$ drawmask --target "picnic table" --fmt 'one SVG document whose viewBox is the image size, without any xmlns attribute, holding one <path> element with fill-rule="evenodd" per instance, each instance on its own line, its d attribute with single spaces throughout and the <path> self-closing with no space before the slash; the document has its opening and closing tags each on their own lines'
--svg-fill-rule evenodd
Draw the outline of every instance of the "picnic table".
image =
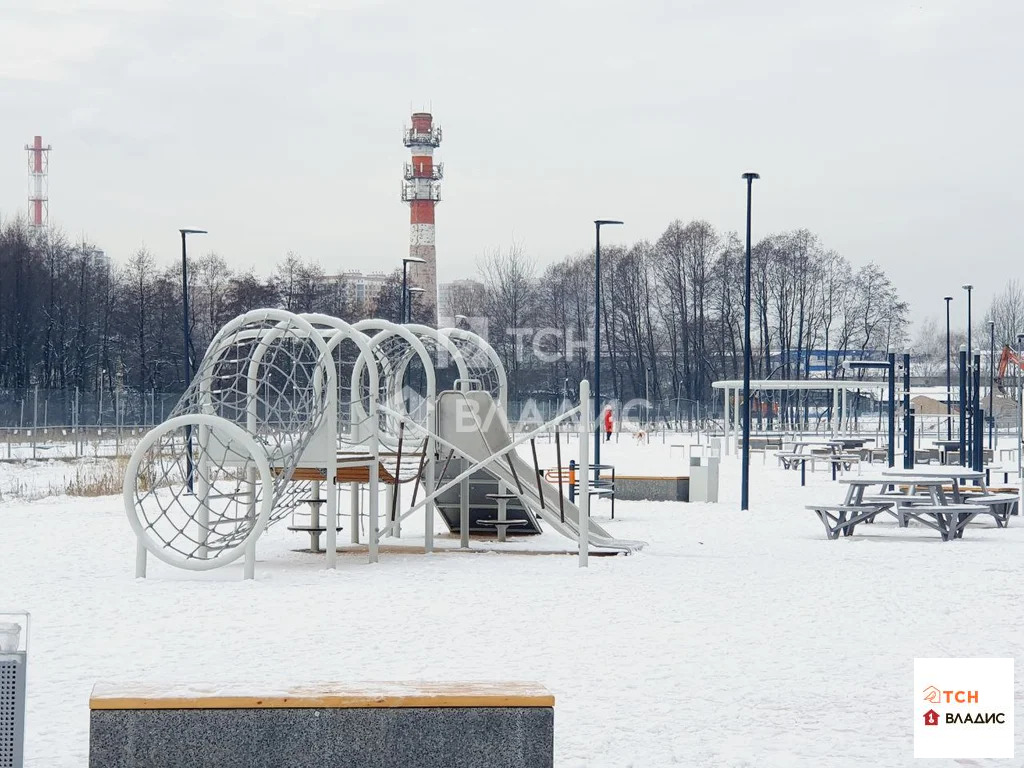
<svg viewBox="0 0 1024 768">
<path fill-rule="evenodd" d="M 823 523 L 830 539 L 851 535 L 858 523 L 873 523 L 878 513 L 885 512 L 895 515 L 900 527 L 907 527 L 911 519 L 938 531 L 944 541 L 961 538 L 968 523 L 980 514 L 991 514 L 1000 529 L 1008 524 L 1009 516 L 1017 511 L 1017 494 L 989 494 L 984 485 L 984 473 L 960 467 L 928 467 L 910 470 L 887 470 L 877 477 L 844 478 L 841 482 L 849 486 L 843 503 L 834 505 L 809 505 Z M 961 482 L 977 481 L 981 484 L 982 494 L 961 495 Z M 879 490 L 877 494 L 866 495 L 867 490 L 876 486 Z M 952 493 L 946 494 L 947 483 Z"/>
<path fill-rule="evenodd" d="M 960 503 L 962 499 L 961 491 L 963 483 L 974 482 L 980 486 L 983 491 L 987 491 L 985 471 L 978 471 L 965 467 L 942 465 L 944 466 L 928 465 L 911 469 L 899 469 L 891 468 L 882 472 L 883 476 L 888 477 L 901 478 L 905 481 L 916 480 L 924 480 L 937 478 L 949 481 L 952 488 L 953 499 L 954 503 Z"/>
<path fill-rule="evenodd" d="M 949 454 L 954 452 L 959 453 L 961 445 L 959 439 L 955 440 L 949 439 L 951 440 L 937 440 L 933 442 L 938 447 L 940 458 L 940 462 L 945 465 L 948 462 Z"/>
<path fill-rule="evenodd" d="M 832 479 L 836 480 L 837 468 L 849 469 L 854 463 L 859 463 L 860 458 L 859 454 L 843 453 L 843 440 L 831 440 L 801 441 L 794 442 L 792 451 L 775 454 L 781 466 L 787 469 L 800 469 L 801 475 L 801 487 L 806 485 L 806 466 L 809 461 L 812 465 L 812 469 L 816 462 L 823 461 L 831 465 L 832 473 Z M 826 449 L 815 453 L 814 448 Z"/>
<path fill-rule="evenodd" d="M 859 449 L 864 447 L 866 443 L 873 443 L 875 439 L 871 438 L 850 437 L 838 436 L 831 439 L 830 442 L 837 443 L 841 443 L 844 449 Z"/>
</svg>

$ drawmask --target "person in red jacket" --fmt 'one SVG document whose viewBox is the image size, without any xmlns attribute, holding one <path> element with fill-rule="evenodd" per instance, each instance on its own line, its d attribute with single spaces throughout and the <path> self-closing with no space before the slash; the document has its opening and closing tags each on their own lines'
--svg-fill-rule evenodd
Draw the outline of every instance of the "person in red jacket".
<svg viewBox="0 0 1024 768">
<path fill-rule="evenodd" d="M 613 424 L 612 409 L 609 405 L 604 411 L 604 428 L 606 436 L 606 442 L 610 441 L 613 429 Z"/>
</svg>

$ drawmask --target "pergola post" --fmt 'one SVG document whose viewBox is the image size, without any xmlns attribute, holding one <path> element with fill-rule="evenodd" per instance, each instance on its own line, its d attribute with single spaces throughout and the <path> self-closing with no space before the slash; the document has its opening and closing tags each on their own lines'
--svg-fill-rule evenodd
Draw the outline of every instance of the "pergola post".
<svg viewBox="0 0 1024 768">
<path fill-rule="evenodd" d="M 730 400 L 729 402 L 730 392 L 727 384 L 723 389 L 723 439 L 724 443 L 723 448 L 725 455 L 730 455 Z"/>
<path fill-rule="evenodd" d="M 838 386 L 834 386 L 832 392 L 832 412 L 830 422 L 831 420 L 831 435 L 834 439 L 838 433 L 839 419 L 839 414 L 838 410 L 839 406 L 839 390 Z"/>
<path fill-rule="evenodd" d="M 740 416 L 740 394 L 741 390 L 738 386 L 734 391 L 733 429 L 735 444 L 735 453 L 739 453 Z"/>
<path fill-rule="evenodd" d="M 845 434 L 852 434 L 850 424 L 848 410 L 848 401 L 847 396 L 848 392 L 848 388 L 844 387 L 841 394 L 842 401 L 841 404 L 841 415 L 842 413 L 841 431 Z"/>
</svg>

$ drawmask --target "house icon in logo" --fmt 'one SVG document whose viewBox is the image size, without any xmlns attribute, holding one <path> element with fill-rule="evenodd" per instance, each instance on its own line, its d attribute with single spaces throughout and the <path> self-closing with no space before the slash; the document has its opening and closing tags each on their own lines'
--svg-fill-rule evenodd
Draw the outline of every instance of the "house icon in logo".
<svg viewBox="0 0 1024 768">
<path fill-rule="evenodd" d="M 924 720 L 926 726 L 934 726 L 938 725 L 939 719 L 938 713 L 931 709 L 924 714 Z"/>
<path fill-rule="evenodd" d="M 924 695 L 924 700 L 934 704 L 937 703 L 941 703 L 941 691 L 934 686 L 929 686 L 923 691 Z"/>
</svg>

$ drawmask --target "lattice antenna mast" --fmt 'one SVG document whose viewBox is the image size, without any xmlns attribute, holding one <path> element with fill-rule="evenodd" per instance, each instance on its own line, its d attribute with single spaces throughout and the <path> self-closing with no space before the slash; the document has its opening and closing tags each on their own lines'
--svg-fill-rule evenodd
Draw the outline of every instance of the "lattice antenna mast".
<svg viewBox="0 0 1024 768">
<path fill-rule="evenodd" d="M 441 129 L 433 125 L 431 113 L 419 112 L 412 115 L 412 127 L 404 130 L 404 144 L 411 150 L 411 162 L 405 165 L 402 193 L 402 200 L 410 204 L 410 256 L 424 259 L 423 263 L 410 263 L 409 268 L 410 285 L 423 289 L 423 304 L 416 313 L 419 318 L 428 319 L 428 323 L 437 326 L 437 295 L 435 232 L 435 208 L 440 199 L 439 183 L 443 176 L 443 163 L 434 163 L 433 152 L 441 144 L 442 134 Z"/>
<path fill-rule="evenodd" d="M 28 209 L 30 226 L 34 229 L 42 230 L 48 227 L 48 168 L 50 145 L 43 146 L 41 136 L 36 135 L 31 145 L 25 145 L 28 159 Z"/>
</svg>

